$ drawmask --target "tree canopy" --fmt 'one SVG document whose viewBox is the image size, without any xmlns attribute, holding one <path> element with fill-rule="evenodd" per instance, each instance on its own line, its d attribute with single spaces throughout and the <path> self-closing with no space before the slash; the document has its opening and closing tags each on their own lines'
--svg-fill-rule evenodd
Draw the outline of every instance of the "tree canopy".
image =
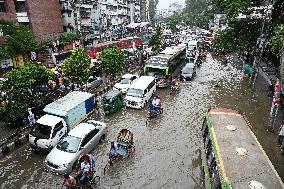
<svg viewBox="0 0 284 189">
<path fill-rule="evenodd" d="M 46 68 L 33 62 L 29 62 L 24 65 L 18 68 L 12 70 L 8 72 L 4 75 L 4 80 L 0 86 L 0 90 L 6 93 L 5 99 L 0 107 L 0 120 L 8 123 L 12 123 L 17 125 L 21 123 L 27 112 L 27 107 L 32 106 L 39 106 L 43 105 L 44 101 L 44 96 L 42 95 L 37 87 L 42 84 L 46 84 L 48 80 L 54 78 L 54 74 Z"/>
<path fill-rule="evenodd" d="M 102 53 L 100 57 L 101 61 L 102 61 L 101 66 L 102 69 L 107 72 L 113 74 L 121 70 L 122 70 L 125 56 L 124 55 L 123 51 L 120 48 L 116 47 L 108 47 L 110 48 L 105 48 Z"/>
<path fill-rule="evenodd" d="M 80 35 L 73 33 L 69 32 L 65 32 L 63 33 L 59 36 L 59 40 L 60 44 L 65 44 L 71 42 L 75 40 L 79 40 L 80 39 Z"/>
<path fill-rule="evenodd" d="M 84 49 L 80 48 L 76 48 L 72 53 L 71 56 L 66 59 L 65 60 L 62 67 L 63 68 L 62 70 L 66 77 L 73 83 L 75 83 L 81 86 L 85 84 L 88 80 L 91 75 L 91 72 L 90 67 L 91 61 Z"/>
<path fill-rule="evenodd" d="M 270 51 L 276 56 L 279 56 L 280 51 L 283 45 L 284 37 L 284 24 L 278 24 L 274 29 L 272 36 L 269 42 Z"/>
<path fill-rule="evenodd" d="M 16 56 L 20 54 L 25 56 L 28 52 L 36 50 L 38 46 L 35 40 L 31 31 L 28 27 L 21 25 L 16 25 L 12 23 L 5 21 L 1 20 L 0 23 L 0 27 L 7 36 L 5 43 L 0 47 L 0 51 L 1 51 L 0 55 L 0 59 L 5 58 L 13 57 Z"/>
<path fill-rule="evenodd" d="M 230 27 L 224 30 L 220 31 L 218 31 L 215 37 L 214 44 L 214 45 L 225 48 L 226 49 L 231 52 L 234 52 L 241 49 L 254 46 L 256 43 L 257 38 L 260 36 L 261 32 L 261 26 L 262 22 L 260 21 L 251 22 L 250 20 L 242 20 L 240 21 L 234 20 L 229 22 Z"/>
<path fill-rule="evenodd" d="M 155 22 L 155 19 L 157 7 L 157 5 L 159 1 L 160 0 L 149 0 L 149 8 L 148 13 L 149 11 L 149 17 L 152 24 L 156 23 Z"/>
<path fill-rule="evenodd" d="M 157 52 L 159 49 L 161 45 L 161 38 L 162 32 L 162 28 L 159 24 L 158 28 L 157 26 L 156 29 L 155 33 L 151 38 L 149 41 L 149 45 L 147 45 L 153 49 L 150 49 L 154 52 Z"/>
</svg>

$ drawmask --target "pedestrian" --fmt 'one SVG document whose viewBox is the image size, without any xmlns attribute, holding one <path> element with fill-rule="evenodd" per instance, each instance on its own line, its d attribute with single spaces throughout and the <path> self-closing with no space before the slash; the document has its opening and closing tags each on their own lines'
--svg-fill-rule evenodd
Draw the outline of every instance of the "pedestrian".
<svg viewBox="0 0 284 189">
<path fill-rule="evenodd" d="M 267 89 L 268 93 L 268 97 L 273 97 L 274 95 L 274 93 L 275 81 L 272 81 L 268 87 L 268 91 Z"/>
<path fill-rule="evenodd" d="M 31 112 L 31 108 L 28 108 L 28 118 L 29 124 L 31 127 L 34 123 L 35 125 L 35 117 L 32 111 Z"/>
<path fill-rule="evenodd" d="M 278 140 L 278 144 L 281 146 L 283 142 L 284 138 L 284 120 L 282 120 L 282 123 L 279 129 Z"/>
</svg>

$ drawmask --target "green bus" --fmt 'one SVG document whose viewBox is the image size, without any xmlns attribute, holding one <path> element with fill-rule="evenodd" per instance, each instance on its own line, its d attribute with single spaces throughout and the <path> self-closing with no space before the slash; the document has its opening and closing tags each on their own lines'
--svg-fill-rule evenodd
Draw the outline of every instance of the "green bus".
<svg viewBox="0 0 284 189">
<path fill-rule="evenodd" d="M 255 188 L 264 189 L 279 189 L 284 188 L 284 185 L 269 159 L 252 131 L 249 123 L 245 117 L 237 111 L 223 108 L 215 108 L 213 109 L 209 109 L 205 116 L 202 127 L 202 139 L 203 143 L 202 156 L 202 164 L 204 172 L 204 188 L 211 189 L 251 189 Z"/>
<path fill-rule="evenodd" d="M 175 46 L 166 48 L 164 51 L 160 52 L 160 54 L 151 57 L 146 63 L 144 67 L 144 75 L 157 77 L 156 78 L 157 84 L 157 87 L 167 87 L 168 85 L 168 79 L 169 77 L 177 66 L 179 65 L 185 60 L 186 56 L 186 50 L 185 46 L 184 46 L 178 45 L 180 46 Z"/>
</svg>

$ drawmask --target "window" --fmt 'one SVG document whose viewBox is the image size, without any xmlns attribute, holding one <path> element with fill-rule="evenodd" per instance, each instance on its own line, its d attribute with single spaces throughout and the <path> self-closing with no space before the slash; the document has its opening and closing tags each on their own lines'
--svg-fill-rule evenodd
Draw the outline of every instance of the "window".
<svg viewBox="0 0 284 189">
<path fill-rule="evenodd" d="M 0 12 L 6 12 L 5 0 L 0 0 Z"/>
<path fill-rule="evenodd" d="M 26 12 L 26 8 L 25 3 L 27 1 L 16 1 L 14 0 L 14 1 L 16 12 L 21 13 L 22 12 Z"/>
<path fill-rule="evenodd" d="M 86 138 L 84 138 L 82 143 L 81 146 L 82 147 L 89 143 L 92 139 L 99 131 L 98 129 L 95 129 L 93 130 L 84 137 Z"/>
<path fill-rule="evenodd" d="M 59 123 L 55 125 L 53 132 L 52 137 L 55 137 L 56 133 L 62 129 L 63 128 L 63 124 L 62 121 L 60 122 Z"/>
</svg>

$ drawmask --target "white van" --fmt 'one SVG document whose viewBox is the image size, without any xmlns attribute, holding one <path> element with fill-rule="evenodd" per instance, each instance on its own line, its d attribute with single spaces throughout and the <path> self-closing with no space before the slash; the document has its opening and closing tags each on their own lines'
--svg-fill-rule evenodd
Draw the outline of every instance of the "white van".
<svg viewBox="0 0 284 189">
<path fill-rule="evenodd" d="M 152 96 L 156 90 L 156 84 L 155 77 L 149 76 L 141 76 L 138 80 L 129 87 L 125 100 L 126 100 L 126 106 L 129 107 L 133 108 L 142 109 L 146 104 Z"/>
</svg>

